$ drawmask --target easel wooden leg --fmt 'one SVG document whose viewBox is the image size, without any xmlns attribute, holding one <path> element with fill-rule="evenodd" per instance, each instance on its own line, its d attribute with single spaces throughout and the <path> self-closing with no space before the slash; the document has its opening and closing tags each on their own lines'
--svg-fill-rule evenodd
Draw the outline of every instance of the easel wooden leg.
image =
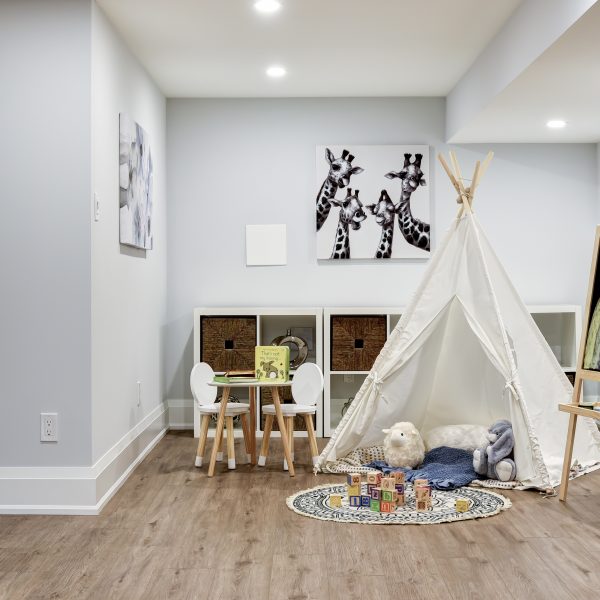
<svg viewBox="0 0 600 600">
<path fill-rule="evenodd" d="M 577 421 L 577 415 L 571 414 L 569 418 L 569 423 L 564 458 L 561 481 L 559 496 L 559 500 L 566 501 L 567 497 L 570 471 L 572 458 L 572 454 Z"/>
<path fill-rule="evenodd" d="M 287 462 L 288 463 L 289 473 L 291 477 L 295 476 L 295 472 L 287 435 L 287 430 L 284 417 L 282 412 L 279 394 L 277 387 L 271 387 L 275 411 L 276 413 L 284 451 L 284 455 Z"/>
<path fill-rule="evenodd" d="M 223 388 L 223 392 L 217 424 L 212 452 L 209 466 L 208 475 L 210 477 L 214 476 L 215 467 L 219 448 L 221 444 L 225 419 L 225 414 L 230 391 L 229 387 Z"/>
<path fill-rule="evenodd" d="M 207 440 L 210 421 L 210 415 L 203 415 L 201 418 L 201 427 L 200 436 L 195 463 L 195 467 L 202 467 L 203 457 L 205 452 Z"/>
<path fill-rule="evenodd" d="M 563 464 L 559 496 L 559 500 L 565 502 L 567 497 L 571 464 L 572 462 L 572 455 L 575 437 L 578 414 L 570 414 Z M 575 405 L 579 404 L 579 400 L 583 385 L 583 380 L 577 373 L 575 380 L 572 402 Z"/>
</svg>

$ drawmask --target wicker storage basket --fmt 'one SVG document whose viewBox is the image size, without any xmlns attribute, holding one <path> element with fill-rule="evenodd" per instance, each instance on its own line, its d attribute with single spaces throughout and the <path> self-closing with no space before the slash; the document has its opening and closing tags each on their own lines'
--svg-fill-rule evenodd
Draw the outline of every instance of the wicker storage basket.
<svg viewBox="0 0 600 600">
<path fill-rule="evenodd" d="M 280 399 L 282 404 L 293 403 L 292 393 L 290 387 L 283 387 L 278 388 Z M 265 387 L 261 389 L 261 406 L 268 405 L 273 403 L 271 390 Z M 303 416 L 296 416 L 294 419 L 294 431 L 306 431 L 306 425 Z M 272 429 L 277 432 L 279 429 L 277 418 L 275 416 Z M 261 412 L 261 430 L 264 431 L 265 415 Z M 316 413 L 313 417 L 313 423 L 316 430 Z"/>
<path fill-rule="evenodd" d="M 257 341 L 257 324 L 256 317 L 223 317 L 201 316 L 201 361 L 208 363 L 216 371 L 254 369 L 255 357 L 255 348 Z"/>
<path fill-rule="evenodd" d="M 387 334 L 387 323 L 386 316 L 331 316 L 331 371 L 369 371 L 385 343 Z"/>
</svg>

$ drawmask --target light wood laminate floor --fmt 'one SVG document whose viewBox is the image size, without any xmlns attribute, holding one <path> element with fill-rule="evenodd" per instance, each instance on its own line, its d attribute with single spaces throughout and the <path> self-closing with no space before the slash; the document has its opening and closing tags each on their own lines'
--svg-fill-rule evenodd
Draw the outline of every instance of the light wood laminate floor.
<svg viewBox="0 0 600 600">
<path fill-rule="evenodd" d="M 504 514 L 487 519 L 431 526 L 376 526 L 339 524 L 300 517 L 286 508 L 285 499 L 290 493 L 339 478 L 311 473 L 305 439 L 296 443 L 297 475 L 293 480 L 281 470 L 280 458 L 271 457 L 265 470 L 241 465 L 236 472 L 227 472 L 226 462 L 219 464 L 215 478 L 207 479 L 206 470 L 193 467 L 196 442 L 188 432 L 168 434 L 136 470 L 99 517 L 28 516 L 0 516 L 0 598 L 14 600 L 23 598 L 153 599 L 368 599 L 397 597 L 433 600 L 477 598 L 578 599 L 600 597 L 600 471 L 572 482 L 567 506 L 533 492 L 511 492 L 513 507 Z M 272 450 L 281 449 L 276 439 Z"/>
</svg>

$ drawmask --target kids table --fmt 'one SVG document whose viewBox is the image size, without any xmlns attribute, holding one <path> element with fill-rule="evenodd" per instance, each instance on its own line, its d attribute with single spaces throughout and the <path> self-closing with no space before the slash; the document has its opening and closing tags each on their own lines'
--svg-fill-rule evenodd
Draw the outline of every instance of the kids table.
<svg viewBox="0 0 600 600">
<path fill-rule="evenodd" d="M 214 474 L 218 452 L 221 444 L 225 419 L 225 413 L 230 392 L 232 388 L 249 388 L 250 411 L 251 447 L 251 464 L 256 465 L 256 399 L 255 388 L 260 387 L 272 388 L 272 396 L 284 451 L 284 455 L 286 459 L 290 476 L 295 476 L 290 447 L 279 395 L 278 388 L 291 386 L 292 381 L 281 382 L 259 381 L 253 380 L 249 382 L 240 381 L 232 382 L 211 382 L 207 385 L 223 389 L 220 410 L 218 417 L 213 446 L 207 475 L 211 478 Z"/>
</svg>

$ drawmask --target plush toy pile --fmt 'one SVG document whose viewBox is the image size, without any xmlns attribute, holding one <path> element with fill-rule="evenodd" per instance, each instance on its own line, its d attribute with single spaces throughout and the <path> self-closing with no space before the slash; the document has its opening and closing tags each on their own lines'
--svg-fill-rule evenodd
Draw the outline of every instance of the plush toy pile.
<svg viewBox="0 0 600 600">
<path fill-rule="evenodd" d="M 409 422 L 398 422 L 388 429 L 382 430 L 386 435 L 383 446 L 386 466 L 393 468 L 415 469 L 423 464 L 427 447 L 429 457 L 432 450 L 448 448 L 472 453 L 472 463 L 475 473 L 489 479 L 496 479 L 503 482 L 511 481 L 516 478 L 516 467 L 513 454 L 514 444 L 514 437 L 511 423 L 506 420 L 498 420 L 488 429 L 482 426 L 468 424 L 441 426 L 426 432 L 424 441 L 415 425 Z M 381 468 L 378 460 L 368 465 Z"/>
</svg>

